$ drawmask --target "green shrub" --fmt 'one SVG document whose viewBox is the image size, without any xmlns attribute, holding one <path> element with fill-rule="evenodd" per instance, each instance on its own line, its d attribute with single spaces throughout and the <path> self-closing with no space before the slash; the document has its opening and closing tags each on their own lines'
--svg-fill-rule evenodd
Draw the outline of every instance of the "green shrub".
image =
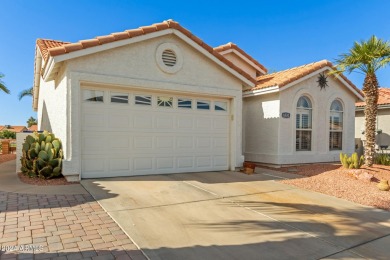
<svg viewBox="0 0 390 260">
<path fill-rule="evenodd" d="M 390 166 L 390 155 L 388 154 L 382 153 L 378 153 L 380 154 L 376 154 L 374 159 L 374 163 L 377 164 Z"/>
<path fill-rule="evenodd" d="M 4 130 L 0 132 L 0 139 L 16 139 L 16 133 L 8 130 Z"/>
<path fill-rule="evenodd" d="M 62 163 L 63 153 L 61 141 L 53 134 L 46 131 L 42 133 L 35 133 L 27 136 L 23 145 L 23 155 L 21 159 L 22 166 L 21 171 L 26 175 L 33 177 L 37 177 L 47 179 L 55 177 L 60 176 L 62 171 Z"/>
<path fill-rule="evenodd" d="M 364 163 L 364 156 L 358 157 L 357 153 L 353 153 L 349 158 L 347 154 L 340 153 L 340 160 L 344 168 L 351 169 L 359 169 Z"/>
</svg>

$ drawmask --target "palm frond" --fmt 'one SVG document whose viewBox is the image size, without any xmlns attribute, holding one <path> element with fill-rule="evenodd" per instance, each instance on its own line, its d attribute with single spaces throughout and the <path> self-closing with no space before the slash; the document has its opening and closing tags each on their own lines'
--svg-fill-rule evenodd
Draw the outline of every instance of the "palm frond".
<svg viewBox="0 0 390 260">
<path fill-rule="evenodd" d="M 0 90 L 8 94 L 10 94 L 10 90 L 6 87 L 4 83 L 1 79 L 2 77 L 3 79 L 4 75 L 0 73 L 0 86 Z"/>
<path fill-rule="evenodd" d="M 31 87 L 32 88 L 21 91 L 18 95 L 19 100 L 20 100 L 24 97 L 29 96 L 33 96 L 33 88 Z"/>
</svg>

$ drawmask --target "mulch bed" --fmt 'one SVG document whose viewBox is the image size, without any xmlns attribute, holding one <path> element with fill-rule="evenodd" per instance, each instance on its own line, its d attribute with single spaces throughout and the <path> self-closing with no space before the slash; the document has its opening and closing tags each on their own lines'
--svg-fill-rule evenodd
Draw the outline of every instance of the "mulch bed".
<svg viewBox="0 0 390 260">
<path fill-rule="evenodd" d="M 390 211 L 390 191 L 382 191 L 377 188 L 377 185 L 380 179 L 390 180 L 390 166 L 379 165 L 375 165 L 369 168 L 364 166 L 359 170 L 352 170 L 343 168 L 340 164 L 313 164 L 309 165 L 305 165 L 289 167 L 283 167 L 275 170 L 301 175 L 302 178 L 283 180 L 280 182 L 301 188 L 322 193 L 347 200 L 364 205 L 370 206 Z M 366 181 L 358 179 L 354 176 L 365 172 L 373 175 L 372 181 Z"/>
<path fill-rule="evenodd" d="M 18 175 L 19 179 L 23 182 L 27 184 L 33 185 L 44 186 L 62 185 L 66 185 L 77 184 L 80 182 L 69 182 L 62 176 L 57 178 L 49 179 L 45 180 L 45 179 L 36 178 L 32 178 L 23 174 L 24 173 L 19 172 Z"/>
<path fill-rule="evenodd" d="M 0 164 L 8 161 L 15 160 L 16 158 L 16 154 L 0 154 Z"/>
</svg>

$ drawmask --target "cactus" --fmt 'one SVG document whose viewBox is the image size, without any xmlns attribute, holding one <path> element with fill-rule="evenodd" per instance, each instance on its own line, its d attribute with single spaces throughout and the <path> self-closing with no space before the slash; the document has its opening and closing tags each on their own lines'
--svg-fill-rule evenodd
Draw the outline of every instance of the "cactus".
<svg viewBox="0 0 390 260">
<path fill-rule="evenodd" d="M 349 158 L 347 154 L 340 153 L 340 160 L 344 168 L 351 169 L 359 169 L 364 163 L 364 157 L 362 156 L 359 158 L 357 154 L 358 153 L 353 153 Z"/>
<path fill-rule="evenodd" d="M 21 159 L 21 171 L 25 174 L 31 177 L 37 177 L 47 179 L 60 176 L 62 171 L 62 162 L 63 154 L 61 142 L 55 135 L 45 131 L 42 133 L 35 133 L 26 137 L 25 142 L 22 149 L 23 155 Z"/>
</svg>

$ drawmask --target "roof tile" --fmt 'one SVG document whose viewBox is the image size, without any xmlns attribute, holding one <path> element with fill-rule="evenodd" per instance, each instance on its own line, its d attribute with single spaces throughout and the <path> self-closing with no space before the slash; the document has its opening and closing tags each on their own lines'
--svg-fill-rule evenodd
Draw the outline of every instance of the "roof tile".
<svg viewBox="0 0 390 260">
<path fill-rule="evenodd" d="M 253 88 L 245 90 L 247 92 L 276 86 L 280 88 L 284 87 L 286 85 L 304 77 L 322 68 L 327 67 L 334 68 L 331 62 L 326 60 L 322 60 L 317 62 L 311 63 L 285 70 L 274 73 L 263 75 L 257 78 L 257 85 Z M 344 80 L 350 85 L 362 96 L 362 93 L 351 81 L 342 74 L 339 76 Z"/>
<path fill-rule="evenodd" d="M 388 88 L 378 88 L 378 100 L 377 104 L 380 106 L 383 105 L 389 105 L 390 103 L 390 89 Z M 358 102 L 354 105 L 357 107 L 363 107 L 365 106 L 365 102 L 364 101 L 362 102 Z"/>
<path fill-rule="evenodd" d="M 210 46 L 205 43 L 200 39 L 194 35 L 188 30 L 181 26 L 176 22 L 172 20 L 168 20 L 161 23 L 154 24 L 150 26 L 144 26 L 137 29 L 129 30 L 124 31 L 126 32 L 114 33 L 109 35 L 103 36 L 99 36 L 94 39 L 81 41 L 73 44 L 66 42 L 55 41 L 51 40 L 50 45 L 46 44 L 42 44 L 41 39 L 37 40 L 37 44 L 40 49 L 42 53 L 47 53 L 43 56 L 46 61 L 48 59 L 48 55 L 53 56 L 61 55 L 70 52 L 88 48 L 93 47 L 97 45 L 97 40 L 100 44 L 104 44 L 108 43 L 138 36 L 154 32 L 171 28 L 175 29 L 179 31 L 188 37 L 192 39 L 198 44 L 210 53 L 223 62 L 228 66 L 239 73 L 244 77 L 250 81 L 256 84 L 256 80 L 254 79 L 248 74 L 240 69 L 216 51 Z"/>
</svg>

